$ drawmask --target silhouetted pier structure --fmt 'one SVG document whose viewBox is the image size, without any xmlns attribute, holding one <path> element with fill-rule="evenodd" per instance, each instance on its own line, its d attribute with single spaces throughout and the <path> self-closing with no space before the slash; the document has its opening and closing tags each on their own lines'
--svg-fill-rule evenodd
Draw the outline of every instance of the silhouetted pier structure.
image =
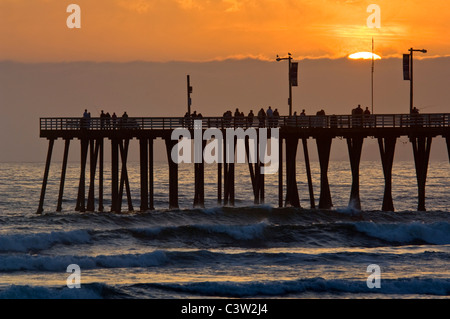
<svg viewBox="0 0 450 319">
<path fill-rule="evenodd" d="M 296 207 L 300 207 L 297 185 L 296 159 L 299 140 L 302 141 L 309 191 L 310 207 L 316 208 L 311 175 L 307 140 L 311 138 L 316 141 L 320 166 L 320 186 L 319 209 L 329 209 L 333 206 L 328 177 L 328 169 L 332 142 L 335 137 L 343 138 L 347 141 L 352 177 L 352 182 L 349 205 L 357 209 L 361 208 L 359 189 L 359 168 L 363 143 L 365 138 L 374 136 L 378 141 L 385 182 L 384 196 L 382 204 L 382 211 L 395 211 L 392 196 L 392 169 L 396 142 L 399 137 L 407 136 L 412 145 L 418 185 L 418 211 L 425 211 L 425 188 L 431 144 L 434 137 L 440 136 L 446 139 L 450 161 L 450 114 L 385 114 L 381 115 L 360 116 L 350 115 L 280 117 L 275 120 L 260 123 L 256 117 L 253 123 L 228 121 L 222 117 L 202 117 L 202 130 L 213 128 L 221 129 L 225 138 L 225 129 L 239 127 L 243 128 L 278 127 L 279 131 L 278 203 L 280 207 L 288 205 Z M 171 134 L 174 129 L 184 127 L 193 130 L 192 123 L 181 118 L 129 118 L 124 122 L 119 120 L 115 123 L 106 123 L 104 119 L 94 118 L 87 121 L 80 118 L 40 118 L 40 138 L 46 138 L 49 142 L 38 213 L 43 213 L 45 195 L 54 143 L 58 139 L 63 139 L 65 143 L 58 200 L 56 210 L 61 212 L 67 163 L 71 139 L 78 139 L 81 145 L 80 174 L 76 210 L 81 212 L 94 211 L 96 174 L 98 174 L 98 211 L 104 211 L 103 191 L 104 171 L 104 140 L 109 140 L 111 144 L 111 211 L 120 212 L 125 189 L 129 212 L 134 209 L 132 201 L 127 169 L 127 159 L 130 141 L 136 138 L 139 142 L 140 166 L 140 211 L 154 210 L 154 140 L 161 137 L 165 142 L 168 161 L 169 186 L 168 203 L 170 208 L 178 208 L 178 165 L 171 157 L 171 150 L 178 140 L 171 140 Z M 235 163 L 217 163 L 217 198 L 219 203 L 225 205 L 235 205 Z M 248 163 L 255 204 L 264 203 L 264 175 L 260 173 L 261 162 Z M 196 163 L 194 167 L 195 175 L 195 192 L 193 206 L 204 206 L 205 193 L 204 188 L 204 163 Z M 86 175 L 88 154 L 90 156 L 89 165 L 89 188 L 86 194 Z M 283 180 L 283 168 L 286 173 L 286 184 Z M 248 157 L 248 138 L 245 143 Z"/>
</svg>

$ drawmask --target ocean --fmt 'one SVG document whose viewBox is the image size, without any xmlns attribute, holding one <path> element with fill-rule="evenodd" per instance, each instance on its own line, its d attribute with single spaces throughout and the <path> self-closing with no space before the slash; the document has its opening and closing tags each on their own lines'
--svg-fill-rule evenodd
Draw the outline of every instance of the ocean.
<svg viewBox="0 0 450 319">
<path fill-rule="evenodd" d="M 236 203 L 234 207 L 224 207 L 217 203 L 217 165 L 205 165 L 205 209 L 193 208 L 193 165 L 181 164 L 179 170 L 179 189 L 180 209 L 168 210 L 168 163 L 155 163 L 155 211 L 141 212 L 124 212 L 120 214 L 94 212 L 80 213 L 75 210 L 79 171 L 79 163 L 69 163 L 62 212 L 55 212 L 59 187 L 60 163 L 52 162 L 43 215 L 36 215 L 44 168 L 44 163 L 1 163 L 0 168 L 0 299 L 168 299 L 317 299 L 436 299 L 450 297 L 450 171 L 448 162 L 430 162 L 426 190 L 426 212 L 417 212 L 417 185 L 413 161 L 394 162 L 393 177 L 393 195 L 395 212 L 381 212 L 384 180 L 380 161 L 361 161 L 360 188 L 362 211 L 356 211 L 348 207 L 351 183 L 351 172 L 348 162 L 335 161 L 330 163 L 329 180 L 334 207 L 330 210 L 310 209 L 308 189 L 304 164 L 301 160 L 297 164 L 297 179 L 302 208 L 278 208 L 278 175 L 266 175 L 265 204 L 253 204 L 251 184 L 246 163 L 236 165 Z M 139 163 L 129 162 L 128 168 L 134 208 L 139 209 Z M 319 163 L 311 162 L 316 203 L 319 197 Z M 105 179 L 105 208 L 110 206 L 108 168 L 106 164 Z M 79 273 L 71 271 L 69 264 L 79 267 Z M 78 275 L 79 289 L 75 285 L 74 274 Z M 122 208 L 127 207 L 125 195 Z"/>
</svg>

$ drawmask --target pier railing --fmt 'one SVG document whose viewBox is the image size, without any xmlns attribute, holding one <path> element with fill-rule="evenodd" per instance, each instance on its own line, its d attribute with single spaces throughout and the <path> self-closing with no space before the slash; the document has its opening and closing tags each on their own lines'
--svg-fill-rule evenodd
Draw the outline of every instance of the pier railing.
<svg viewBox="0 0 450 319">
<path fill-rule="evenodd" d="M 118 129 L 141 130 L 170 130 L 183 127 L 186 128 L 193 128 L 194 120 L 202 120 L 202 128 L 222 128 L 220 129 L 240 127 L 244 128 L 273 127 L 320 128 L 338 128 L 342 129 L 351 128 L 397 128 L 420 127 L 436 128 L 437 127 L 450 127 L 450 113 L 433 113 L 431 114 L 387 114 L 365 115 L 339 115 L 317 116 L 284 116 L 261 119 L 254 117 L 252 121 L 245 117 L 233 117 L 229 118 L 223 117 L 205 117 L 201 118 L 183 117 L 139 117 L 119 118 L 115 120 L 104 118 L 92 118 L 88 119 L 72 117 L 56 118 L 40 118 L 40 131 L 91 130 L 111 130 Z"/>
</svg>

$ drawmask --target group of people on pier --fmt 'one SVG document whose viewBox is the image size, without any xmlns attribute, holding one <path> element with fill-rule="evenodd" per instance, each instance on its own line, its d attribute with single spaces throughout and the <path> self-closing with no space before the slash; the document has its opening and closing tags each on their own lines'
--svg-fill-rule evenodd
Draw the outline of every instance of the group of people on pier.
<svg viewBox="0 0 450 319">
<path fill-rule="evenodd" d="M 128 116 L 126 110 L 120 118 L 119 118 L 114 111 L 111 116 L 109 112 L 105 113 L 102 109 L 100 115 L 100 120 L 95 119 L 91 119 L 91 114 L 86 108 L 81 119 L 81 128 L 86 129 L 94 128 L 107 129 L 114 129 L 131 126 L 129 125 L 134 123 L 129 123 Z"/>
<path fill-rule="evenodd" d="M 236 107 L 234 115 L 230 109 L 223 113 L 223 117 L 215 119 L 216 123 L 209 122 L 209 124 L 225 128 L 236 127 L 247 128 L 251 127 L 266 128 L 273 128 L 281 126 L 312 127 L 338 127 L 338 117 L 334 115 L 327 117 L 323 109 L 317 111 L 315 116 L 311 116 L 307 117 L 305 109 L 298 115 L 296 111 L 290 116 L 281 118 L 277 107 L 273 110 L 270 105 L 265 111 L 262 106 L 256 115 L 252 110 L 246 115 Z M 107 129 L 130 128 L 140 128 L 135 119 L 129 119 L 127 111 L 119 118 L 114 111 L 112 115 L 101 110 L 99 119 L 91 119 L 91 115 L 86 108 L 80 123 L 80 127 L 84 129 Z M 351 124 L 352 127 L 373 127 L 374 121 L 367 106 L 364 111 L 360 104 L 356 108 L 352 109 Z M 188 111 L 180 121 L 183 127 L 193 128 L 194 121 L 203 119 L 202 114 L 195 111 L 190 115 Z"/>
<path fill-rule="evenodd" d="M 361 106 L 362 105 L 358 105 L 356 108 L 352 109 L 352 126 L 355 127 L 363 127 L 361 126 L 368 127 L 372 127 L 374 123 L 372 119 L 370 110 L 369 110 L 367 106 L 364 111 Z"/>
<path fill-rule="evenodd" d="M 216 124 L 223 127 L 241 127 L 245 128 L 252 127 L 256 125 L 261 128 L 266 127 L 277 127 L 281 124 L 279 123 L 280 115 L 278 109 L 272 110 L 272 106 L 269 106 L 266 112 L 262 107 L 255 116 L 255 113 L 251 109 L 247 116 L 243 112 L 236 108 L 234 114 L 231 110 L 227 110 L 223 115 L 222 120 Z M 192 114 L 186 113 L 182 121 L 183 127 L 192 127 L 194 120 L 202 119 L 203 117 L 200 112 L 198 115 L 195 110 Z"/>
</svg>

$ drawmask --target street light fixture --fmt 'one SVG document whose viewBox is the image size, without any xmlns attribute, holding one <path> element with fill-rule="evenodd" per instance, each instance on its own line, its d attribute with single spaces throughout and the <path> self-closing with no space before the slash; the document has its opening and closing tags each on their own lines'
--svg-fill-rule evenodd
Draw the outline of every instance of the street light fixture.
<svg viewBox="0 0 450 319">
<path fill-rule="evenodd" d="M 411 48 L 407 51 L 410 51 L 410 93 L 410 113 L 414 112 L 413 111 L 413 52 L 416 52 L 427 53 L 427 50 L 423 49 L 415 49 Z"/>
<path fill-rule="evenodd" d="M 288 57 L 287 57 L 282 58 L 277 55 L 276 61 L 288 60 L 289 62 L 288 67 L 289 73 L 288 71 L 289 79 L 289 98 L 288 102 L 289 108 L 289 116 L 292 116 L 292 85 L 293 87 L 292 78 L 292 58 L 291 53 L 288 53 Z"/>
</svg>

